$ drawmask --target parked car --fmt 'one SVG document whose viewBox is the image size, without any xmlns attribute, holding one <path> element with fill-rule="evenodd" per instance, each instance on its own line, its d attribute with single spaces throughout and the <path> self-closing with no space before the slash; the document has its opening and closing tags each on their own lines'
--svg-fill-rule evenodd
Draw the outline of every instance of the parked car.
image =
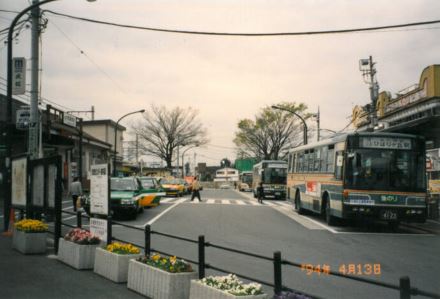
<svg viewBox="0 0 440 299">
<path fill-rule="evenodd" d="M 110 180 L 110 209 L 113 214 L 124 214 L 129 216 L 133 219 L 136 219 L 138 213 L 143 212 L 143 208 L 140 204 L 140 200 L 142 197 L 142 191 L 143 189 L 139 180 L 135 177 L 112 177 Z M 90 196 L 86 196 L 83 200 L 84 204 L 83 205 L 85 211 L 90 215 Z"/>
<path fill-rule="evenodd" d="M 141 192 L 142 196 L 140 200 L 140 206 L 145 208 L 146 207 L 154 207 L 159 205 L 160 203 L 160 199 L 167 194 L 165 192 L 162 188 L 158 181 L 153 177 L 139 177 L 139 180 L 141 184 L 142 188 Z"/>
<path fill-rule="evenodd" d="M 224 183 L 220 185 L 219 188 L 222 189 L 230 189 L 231 188 L 230 184 L 226 183 Z"/>
<path fill-rule="evenodd" d="M 169 195 L 180 196 L 184 195 L 186 191 L 184 185 L 183 180 L 174 178 L 164 178 L 160 180 L 160 183 L 167 196 Z"/>
</svg>

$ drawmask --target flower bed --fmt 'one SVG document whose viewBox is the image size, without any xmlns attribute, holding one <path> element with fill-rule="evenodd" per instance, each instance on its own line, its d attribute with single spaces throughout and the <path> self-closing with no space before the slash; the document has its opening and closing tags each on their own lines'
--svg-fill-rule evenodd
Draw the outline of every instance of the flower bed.
<svg viewBox="0 0 440 299">
<path fill-rule="evenodd" d="M 106 247 L 105 249 L 101 248 L 96 248 L 95 258 L 94 265 L 94 272 L 107 278 L 118 283 L 127 281 L 129 260 L 141 257 L 140 256 L 140 250 L 136 247 L 131 244 L 126 244 L 115 242 Z"/>
<path fill-rule="evenodd" d="M 63 262 L 77 269 L 93 269 L 94 265 L 95 251 L 100 243 L 100 239 L 92 235 L 88 231 L 76 228 L 72 230 L 62 238 L 59 239 L 58 259 Z"/>
<path fill-rule="evenodd" d="M 191 265 L 183 260 L 172 257 L 161 256 L 157 253 L 147 257 L 142 257 L 136 260 L 130 260 L 129 265 L 127 287 L 145 296 L 157 299 L 185 299 L 189 298 L 190 283 L 191 279 L 195 279 L 198 275 L 192 269 Z"/>
<path fill-rule="evenodd" d="M 14 224 L 13 241 L 12 246 L 20 252 L 24 254 L 29 254 L 46 253 L 46 234 L 48 227 L 46 224 L 39 220 L 27 219 L 23 219 Z"/>
<path fill-rule="evenodd" d="M 191 281 L 190 299 L 201 299 L 206 298 L 219 299 L 238 298 L 249 299 L 253 298 L 257 299 L 268 298 L 266 294 L 264 294 L 260 284 L 253 283 L 245 284 L 236 277 L 236 275 L 230 274 L 226 276 L 212 276 L 198 280 Z"/>
</svg>

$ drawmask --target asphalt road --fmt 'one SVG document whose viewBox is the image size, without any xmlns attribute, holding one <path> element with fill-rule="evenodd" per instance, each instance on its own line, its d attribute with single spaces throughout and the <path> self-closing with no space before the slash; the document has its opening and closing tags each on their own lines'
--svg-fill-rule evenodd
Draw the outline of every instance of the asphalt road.
<svg viewBox="0 0 440 299">
<path fill-rule="evenodd" d="M 379 223 L 358 224 L 350 223 L 340 227 L 329 227 L 318 217 L 313 215 L 301 216 L 294 212 L 290 203 L 283 201 L 265 200 L 263 205 L 259 205 L 250 193 L 240 193 L 233 190 L 203 190 L 202 195 L 203 203 L 189 202 L 189 197 L 179 198 L 165 198 L 159 207 L 147 209 L 134 220 L 117 220 L 123 223 L 142 228 L 147 224 L 151 225 L 153 230 L 185 237 L 196 240 L 199 235 L 205 235 L 205 241 L 215 244 L 271 257 L 275 251 L 281 251 L 283 259 L 308 266 L 302 269 L 283 265 L 283 285 L 325 298 L 398 298 L 399 292 L 380 287 L 310 271 L 310 267 L 329 266 L 331 270 L 336 272 L 354 270 L 355 276 L 398 285 L 400 276 L 410 276 L 412 286 L 427 291 L 440 293 L 438 265 L 440 265 L 440 224 L 431 222 L 424 225 L 411 226 L 403 226 L 396 231 L 391 231 L 386 225 Z M 208 247 L 206 251 L 207 263 L 234 272 L 267 281 L 273 281 L 273 266 L 270 262 L 253 258 Z M 152 235 L 152 248 L 197 261 L 197 244 Z M 143 244 L 143 232 L 115 225 L 113 229 L 115 237 L 139 244 Z M 71 216 L 65 215 L 66 222 L 75 221 Z M 65 209 L 71 210 L 71 203 L 65 202 Z M 268 293 L 272 293 L 271 288 L 265 287 Z"/>
</svg>

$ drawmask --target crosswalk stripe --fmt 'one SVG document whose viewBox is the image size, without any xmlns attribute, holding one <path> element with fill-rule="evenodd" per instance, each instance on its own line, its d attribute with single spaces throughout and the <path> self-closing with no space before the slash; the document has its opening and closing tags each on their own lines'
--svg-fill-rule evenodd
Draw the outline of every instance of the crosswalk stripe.
<svg viewBox="0 0 440 299">
<path fill-rule="evenodd" d="M 248 202 L 252 205 L 260 205 L 258 202 L 251 200 L 249 201 Z"/>
<path fill-rule="evenodd" d="M 208 204 L 214 204 L 215 202 L 215 200 L 214 199 L 210 199 L 205 202 Z"/>
<path fill-rule="evenodd" d="M 176 199 L 172 198 L 164 198 L 166 199 L 161 199 L 160 202 L 165 203 L 167 203 Z"/>
<path fill-rule="evenodd" d="M 241 200 L 235 200 L 235 202 L 239 205 L 246 205 L 246 203 L 245 203 Z"/>
<path fill-rule="evenodd" d="M 221 200 L 221 203 L 224 204 L 229 204 L 232 203 L 228 200 Z"/>
<path fill-rule="evenodd" d="M 265 200 L 264 202 L 263 200 L 264 205 L 271 206 L 271 207 L 276 206 L 277 206 L 277 205 L 269 201 Z"/>
</svg>

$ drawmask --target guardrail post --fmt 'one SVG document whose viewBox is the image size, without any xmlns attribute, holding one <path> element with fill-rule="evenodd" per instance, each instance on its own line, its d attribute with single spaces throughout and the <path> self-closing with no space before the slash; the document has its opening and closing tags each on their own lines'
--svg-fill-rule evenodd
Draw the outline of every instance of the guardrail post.
<svg viewBox="0 0 440 299">
<path fill-rule="evenodd" d="M 281 293 L 282 289 L 282 269 L 281 256 L 281 252 L 279 251 L 277 251 L 273 253 L 274 265 L 274 292 L 277 296 L 278 295 Z"/>
<path fill-rule="evenodd" d="M 113 216 L 109 215 L 107 217 L 107 245 L 111 244 L 112 240 L 112 217 Z"/>
<path fill-rule="evenodd" d="M 150 256 L 151 250 L 151 227 L 150 225 L 146 225 L 144 229 L 145 242 L 144 246 L 145 250 L 145 256 Z"/>
<path fill-rule="evenodd" d="M 82 213 L 79 211 L 77 211 L 77 216 L 76 214 L 77 218 L 77 227 L 80 228 L 82 227 Z"/>
<path fill-rule="evenodd" d="M 411 297 L 411 293 L 410 280 L 408 276 L 405 276 L 400 278 L 400 299 L 410 299 Z"/>
<path fill-rule="evenodd" d="M 199 275 L 199 279 L 203 279 L 205 276 L 205 239 L 203 235 L 200 235 L 198 238 L 198 252 L 199 272 L 198 270 Z"/>
</svg>

